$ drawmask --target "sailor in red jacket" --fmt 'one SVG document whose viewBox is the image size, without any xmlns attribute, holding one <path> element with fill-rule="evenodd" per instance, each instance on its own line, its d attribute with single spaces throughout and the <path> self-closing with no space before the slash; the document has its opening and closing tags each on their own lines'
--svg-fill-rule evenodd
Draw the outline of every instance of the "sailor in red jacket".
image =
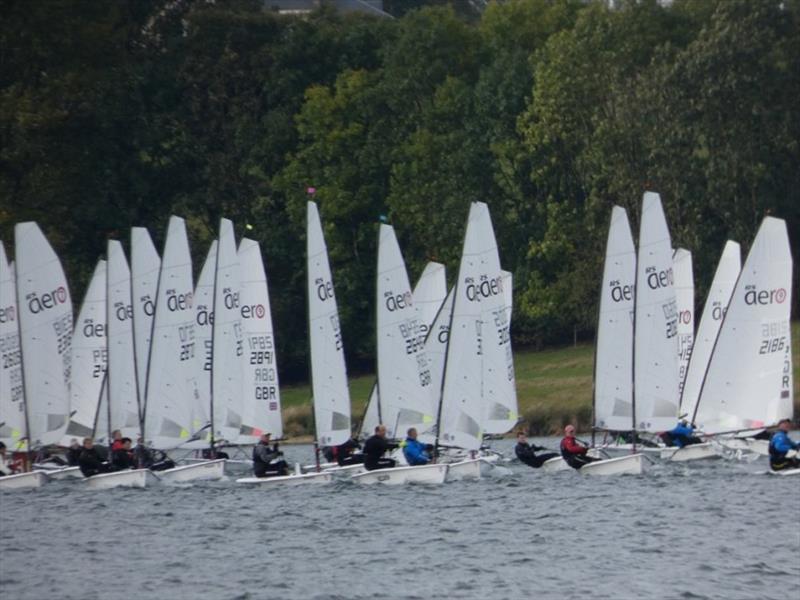
<svg viewBox="0 0 800 600">
<path fill-rule="evenodd" d="M 579 469 L 586 464 L 597 460 L 587 455 L 588 447 L 578 441 L 575 437 L 575 429 L 573 425 L 567 425 L 564 430 L 565 436 L 562 440 L 560 446 L 561 454 L 564 460 L 574 469 Z"/>
</svg>

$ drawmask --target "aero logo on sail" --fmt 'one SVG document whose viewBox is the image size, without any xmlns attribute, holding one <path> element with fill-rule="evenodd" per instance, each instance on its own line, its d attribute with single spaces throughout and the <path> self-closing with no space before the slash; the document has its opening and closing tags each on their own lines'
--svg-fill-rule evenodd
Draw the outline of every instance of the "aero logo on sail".
<svg viewBox="0 0 800 600">
<path fill-rule="evenodd" d="M 396 310 L 401 310 L 412 306 L 413 302 L 411 291 L 408 291 L 403 294 L 394 295 L 392 291 L 387 291 L 384 295 L 386 299 L 385 302 L 386 307 L 390 312 L 394 312 Z"/>
<path fill-rule="evenodd" d="M 654 290 L 665 287 L 673 286 L 674 282 L 673 270 L 672 267 L 665 270 L 657 271 L 656 267 L 649 267 L 646 269 L 647 277 L 647 282 L 649 287 Z"/>
<path fill-rule="evenodd" d="M 115 315 L 118 321 L 125 321 L 132 318 L 133 314 L 132 305 L 127 305 L 122 302 L 116 302 L 115 305 Z"/>
<path fill-rule="evenodd" d="M 503 293 L 503 288 L 502 275 L 491 279 L 482 274 L 480 283 L 476 285 L 471 277 L 464 280 L 466 284 L 465 289 L 467 299 L 471 302 L 477 301 L 480 302 L 482 298 L 488 298 Z"/>
<path fill-rule="evenodd" d="M 244 319 L 256 318 L 257 319 L 263 319 L 266 313 L 265 307 L 261 304 L 257 304 L 255 305 L 243 305 L 241 308 L 241 317 Z"/>
<path fill-rule="evenodd" d="M 106 334 L 105 329 L 105 323 L 95 323 L 93 319 L 86 319 L 82 328 L 82 332 L 85 337 L 105 337 Z"/>
<path fill-rule="evenodd" d="M 29 294 L 26 298 L 28 301 L 28 306 L 31 313 L 36 314 L 49 309 L 66 302 L 67 298 L 67 293 L 65 287 L 61 286 L 52 292 L 42 294 L 40 298 L 36 292 Z"/>
<path fill-rule="evenodd" d="M 167 307 L 172 313 L 179 310 L 181 311 L 192 308 L 193 296 L 192 291 L 181 295 L 174 290 L 167 290 Z"/>
<path fill-rule="evenodd" d="M 781 304 L 786 300 L 787 294 L 786 290 L 784 288 L 780 288 L 771 290 L 762 290 L 758 291 L 755 286 L 747 286 L 744 298 L 746 304 L 750 306 L 758 304 L 759 305 L 766 305 L 776 303 Z"/>
<path fill-rule="evenodd" d="M 635 286 L 629 284 L 623 285 L 618 281 L 612 281 L 608 284 L 611 286 L 611 297 L 614 302 L 631 301 L 633 298 Z"/>
<path fill-rule="evenodd" d="M 334 292 L 333 285 L 331 281 L 325 282 L 322 278 L 318 278 L 314 281 L 317 286 L 317 295 L 321 301 L 325 302 L 329 299 L 334 298 Z"/>
<path fill-rule="evenodd" d="M 149 295 L 147 295 L 140 298 L 139 301 L 142 307 L 144 314 L 151 317 L 154 315 L 154 304 Z"/>
</svg>

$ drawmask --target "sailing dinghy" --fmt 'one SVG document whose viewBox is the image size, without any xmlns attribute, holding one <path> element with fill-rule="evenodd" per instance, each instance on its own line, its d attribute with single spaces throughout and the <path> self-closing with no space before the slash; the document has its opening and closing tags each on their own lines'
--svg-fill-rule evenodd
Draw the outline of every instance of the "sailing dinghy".
<svg viewBox="0 0 800 600">
<path fill-rule="evenodd" d="M 393 227 L 382 223 L 379 230 L 376 299 L 377 327 L 377 397 L 379 419 L 386 424 L 388 437 L 401 438 L 409 428 L 416 428 L 420 442 L 431 442 L 435 440 L 432 430 L 436 417 L 436 405 L 430 369 L 424 347 L 427 329 L 412 294 L 404 262 Z M 354 476 L 353 480 L 363 484 L 382 483 L 388 485 L 399 485 L 407 483 L 443 483 L 448 469 L 446 465 L 428 464 L 372 470 Z"/>
<path fill-rule="evenodd" d="M 15 225 L 16 286 L 25 413 L 24 450 L 28 452 L 58 443 L 65 433 L 69 420 L 69 401 L 71 350 L 73 327 L 72 304 L 65 275 L 59 259 L 36 223 L 26 222 Z M 34 471 L 0 478 L 0 488 L 41 487 L 48 479 L 42 471 Z"/>
<path fill-rule="evenodd" d="M 324 446 L 334 446 L 342 444 L 350 438 L 350 403 L 341 332 L 329 261 L 317 207 L 314 202 L 307 202 L 307 286 L 312 391 L 314 407 L 316 472 L 302 473 L 298 464 L 292 475 L 259 478 L 251 477 L 237 479 L 237 483 L 250 484 L 265 486 L 313 483 L 322 484 L 332 482 L 333 470 L 322 470 L 319 461 L 319 447 Z"/>
<path fill-rule="evenodd" d="M 734 288 L 727 310 L 724 314 L 709 362 L 701 384 L 693 420 L 704 433 L 713 435 L 761 430 L 776 425 L 782 418 L 793 418 L 793 384 L 790 319 L 792 276 L 792 258 L 785 221 L 767 216 L 762 222 Z"/>
</svg>

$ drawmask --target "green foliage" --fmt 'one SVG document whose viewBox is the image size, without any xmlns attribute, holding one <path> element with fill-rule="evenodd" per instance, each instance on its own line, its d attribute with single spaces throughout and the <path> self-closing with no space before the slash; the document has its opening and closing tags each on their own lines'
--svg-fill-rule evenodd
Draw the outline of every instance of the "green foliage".
<svg viewBox="0 0 800 600">
<path fill-rule="evenodd" d="M 131 225 L 147 225 L 159 246 L 170 213 L 186 216 L 197 272 L 223 215 L 261 244 L 269 279 L 282 376 L 287 382 L 307 376 L 305 308 L 305 205 L 308 187 L 315 187 L 331 258 L 350 368 L 355 373 L 371 368 L 374 341 L 373 312 L 376 222 L 384 214 L 396 227 L 412 281 L 432 257 L 447 264 L 451 281 L 457 268 L 468 204 L 478 199 L 489 203 L 503 263 L 515 276 L 514 332 L 516 344 L 542 346 L 593 334 L 602 251 L 612 204 L 626 206 L 635 232 L 641 193 L 648 188 L 661 192 L 675 244 L 693 250 L 700 304 L 726 238 L 748 245 L 761 218 L 768 212 L 787 219 L 792 237 L 800 230 L 800 4 L 797 0 L 619 1 L 550 0 L 385 2 L 397 20 L 338 14 L 329 5 L 305 17 L 277 15 L 257 0 L 197 1 L 151 0 L 26 2 L 7 0 L 0 27 L 0 236 L 10 248 L 14 222 L 37 219 L 63 258 L 77 299 L 109 237 L 126 240 Z"/>
</svg>

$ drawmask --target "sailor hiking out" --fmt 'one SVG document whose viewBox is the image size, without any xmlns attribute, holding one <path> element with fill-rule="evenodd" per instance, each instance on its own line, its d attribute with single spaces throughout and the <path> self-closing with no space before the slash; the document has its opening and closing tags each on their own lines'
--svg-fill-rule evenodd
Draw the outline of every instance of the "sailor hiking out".
<svg viewBox="0 0 800 600">
<path fill-rule="evenodd" d="M 390 443 L 386 438 L 386 429 L 385 425 L 376 425 L 374 435 L 367 439 L 365 443 L 363 452 L 365 457 L 364 463 L 366 470 L 371 470 L 387 468 L 391 468 L 396 465 L 396 461 L 389 458 L 384 458 L 385 452 L 398 448 L 397 444 Z"/>
<path fill-rule="evenodd" d="M 423 444 L 417 440 L 417 430 L 413 427 L 407 430 L 407 437 L 403 444 L 403 453 L 406 460 L 410 466 L 424 465 L 430 463 L 432 459 L 432 446 L 428 444 Z"/>
<path fill-rule="evenodd" d="M 515 447 L 515 453 L 518 459 L 523 463 L 533 468 L 540 468 L 546 461 L 559 456 L 556 452 L 546 452 L 537 455 L 536 452 L 547 450 L 547 448 L 529 443 L 524 432 L 517 433 L 517 443 Z"/>
<path fill-rule="evenodd" d="M 254 473 L 255 477 L 271 477 L 289 475 L 289 470 L 286 461 L 282 458 L 283 452 L 279 450 L 277 441 L 270 448 L 270 440 L 271 434 L 266 433 L 261 436 L 259 443 L 254 447 L 252 456 Z"/>
<path fill-rule="evenodd" d="M 585 465 L 599 459 L 595 459 L 587 455 L 588 447 L 577 440 L 575 436 L 575 429 L 573 425 L 567 425 L 564 430 L 565 436 L 561 441 L 560 448 L 562 457 L 569 466 L 575 469 L 579 469 Z"/>
<path fill-rule="evenodd" d="M 795 442 L 789 437 L 788 433 L 791 428 L 791 421 L 788 419 L 784 419 L 779 422 L 778 429 L 773 435 L 770 442 L 769 447 L 770 466 L 773 471 L 800 468 L 800 460 L 797 456 L 789 458 L 786 454 L 791 450 L 796 450 L 800 449 L 800 442 Z"/>
</svg>

